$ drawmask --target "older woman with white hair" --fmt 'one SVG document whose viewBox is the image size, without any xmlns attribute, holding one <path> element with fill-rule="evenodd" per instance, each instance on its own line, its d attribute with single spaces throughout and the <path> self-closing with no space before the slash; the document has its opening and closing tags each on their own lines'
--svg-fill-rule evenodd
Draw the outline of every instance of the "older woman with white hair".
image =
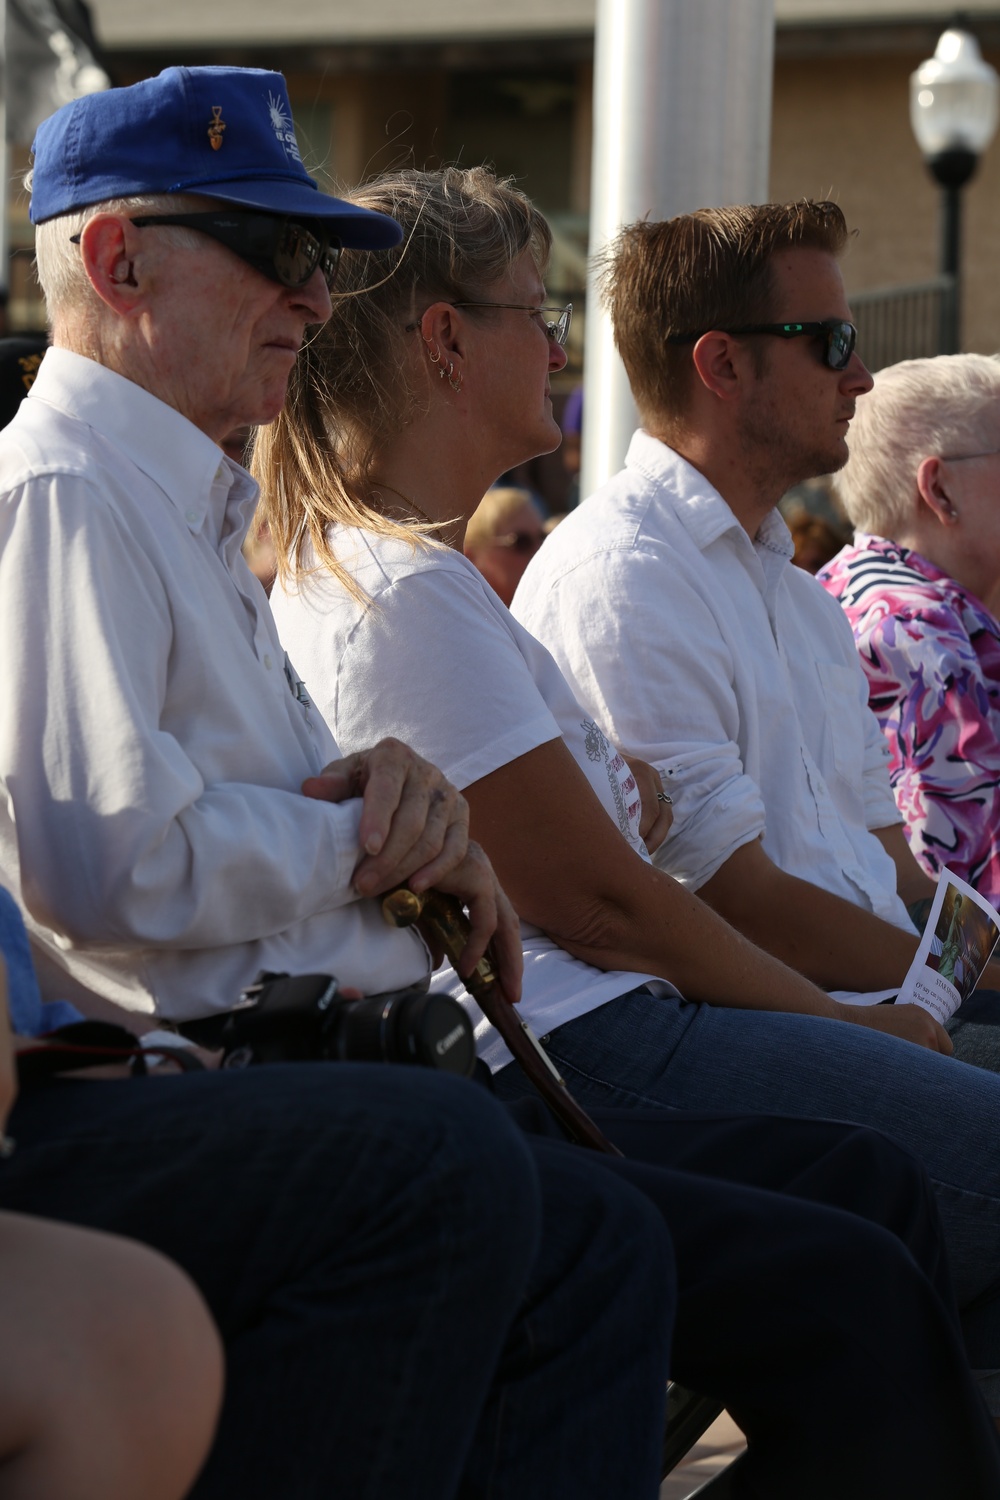
<svg viewBox="0 0 1000 1500">
<path fill-rule="evenodd" d="M 995 614 L 1000 604 L 1000 360 L 966 354 L 903 362 L 880 372 L 852 421 L 849 461 L 834 483 L 856 532 L 854 540 L 817 576 L 847 612 L 869 683 L 871 704 L 887 739 L 891 779 L 912 851 L 929 874 L 935 877 L 947 866 L 996 904 L 1000 899 L 1000 625 Z"/>
</svg>

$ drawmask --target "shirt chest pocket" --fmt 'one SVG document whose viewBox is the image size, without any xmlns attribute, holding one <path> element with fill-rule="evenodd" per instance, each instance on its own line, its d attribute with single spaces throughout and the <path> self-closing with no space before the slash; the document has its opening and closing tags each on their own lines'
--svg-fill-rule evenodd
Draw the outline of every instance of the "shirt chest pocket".
<svg viewBox="0 0 1000 1500">
<path fill-rule="evenodd" d="M 842 664 L 819 661 L 816 665 L 815 701 L 810 710 L 811 724 L 803 725 L 806 737 L 825 777 L 835 771 L 856 792 L 860 792 L 864 769 L 864 741 L 865 719 L 859 700 L 857 671 Z"/>
</svg>

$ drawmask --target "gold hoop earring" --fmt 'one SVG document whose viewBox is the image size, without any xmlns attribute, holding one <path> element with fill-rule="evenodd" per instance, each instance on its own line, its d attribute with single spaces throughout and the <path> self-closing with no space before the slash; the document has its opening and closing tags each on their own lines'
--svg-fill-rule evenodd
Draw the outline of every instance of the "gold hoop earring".
<svg viewBox="0 0 1000 1500">
<path fill-rule="evenodd" d="M 454 371 L 454 363 L 449 361 L 447 369 L 447 376 L 448 382 L 453 391 L 457 393 L 461 391 L 463 382 L 463 375 L 460 371 L 456 379 Z M 440 373 L 444 375 L 446 372 L 442 369 Z"/>
</svg>

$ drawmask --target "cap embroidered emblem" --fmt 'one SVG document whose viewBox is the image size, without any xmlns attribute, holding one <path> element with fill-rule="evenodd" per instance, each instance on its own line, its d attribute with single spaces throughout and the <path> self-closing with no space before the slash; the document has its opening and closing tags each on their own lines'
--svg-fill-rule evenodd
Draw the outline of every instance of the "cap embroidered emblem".
<svg viewBox="0 0 1000 1500">
<path fill-rule="evenodd" d="M 271 92 L 268 97 L 268 110 L 270 123 L 277 139 L 283 147 L 287 156 L 297 163 L 301 163 L 301 158 L 291 118 L 287 111 L 285 101 Z"/>
<path fill-rule="evenodd" d="M 207 131 L 208 137 L 213 150 L 219 150 L 223 143 L 223 133 L 227 126 L 221 118 L 222 106 L 211 106 L 213 117 Z"/>
</svg>

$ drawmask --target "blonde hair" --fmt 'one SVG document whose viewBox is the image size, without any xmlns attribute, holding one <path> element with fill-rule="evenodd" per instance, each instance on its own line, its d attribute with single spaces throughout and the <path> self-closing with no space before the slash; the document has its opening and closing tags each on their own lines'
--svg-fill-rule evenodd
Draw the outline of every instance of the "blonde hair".
<svg viewBox="0 0 1000 1500">
<path fill-rule="evenodd" d="M 372 479 L 380 448 L 425 409 L 426 393 L 414 380 L 410 344 L 425 306 L 435 301 L 478 301 L 529 250 L 540 271 L 544 269 L 552 242 L 548 224 L 521 191 L 484 167 L 391 172 L 343 195 L 351 202 L 389 215 L 400 223 L 405 235 L 399 248 L 386 252 L 344 251 L 330 320 L 298 357 L 283 413 L 258 435 L 251 467 L 262 488 L 261 516 L 268 521 L 282 579 L 304 563 L 310 547 L 319 563 L 337 575 L 352 594 L 359 592 L 337 561 L 326 537 L 330 523 L 361 526 L 375 532 L 417 538 L 434 529 L 400 522 Z"/>
<path fill-rule="evenodd" d="M 527 506 L 537 514 L 540 525 L 543 519 L 530 490 L 513 486 L 497 486 L 487 492 L 468 522 L 465 535 L 465 550 L 468 555 L 473 549 L 489 547 L 499 536 L 510 532 L 512 518 Z"/>
</svg>

